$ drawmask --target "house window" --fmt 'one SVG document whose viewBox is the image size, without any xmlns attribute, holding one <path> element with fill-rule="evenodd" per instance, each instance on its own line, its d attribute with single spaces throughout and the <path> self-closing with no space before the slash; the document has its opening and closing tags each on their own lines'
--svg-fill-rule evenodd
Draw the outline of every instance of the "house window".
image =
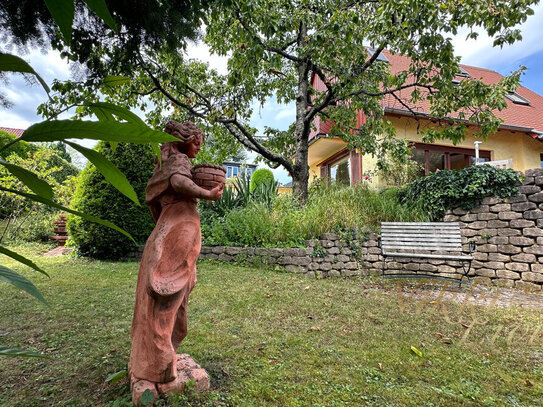
<svg viewBox="0 0 543 407">
<path fill-rule="evenodd" d="M 438 170 L 449 169 L 456 170 L 475 165 L 475 149 L 470 149 L 442 146 L 438 146 L 430 144 L 420 143 L 415 143 L 414 160 L 424 165 L 424 174 L 429 174 Z M 490 151 L 479 150 L 479 162 L 490 161 Z"/>
<path fill-rule="evenodd" d="M 351 186 L 351 174 L 350 157 L 348 154 L 333 163 L 329 164 L 329 169 L 330 179 L 340 184 Z"/>
<path fill-rule="evenodd" d="M 233 167 L 233 175 L 236 176 L 238 175 L 238 167 Z"/>
<path fill-rule="evenodd" d="M 514 92 L 509 92 L 506 96 L 505 94 L 506 98 L 507 98 L 513 102 L 513 103 L 523 105 L 530 105 L 530 103 L 529 101 L 518 94 Z"/>
</svg>

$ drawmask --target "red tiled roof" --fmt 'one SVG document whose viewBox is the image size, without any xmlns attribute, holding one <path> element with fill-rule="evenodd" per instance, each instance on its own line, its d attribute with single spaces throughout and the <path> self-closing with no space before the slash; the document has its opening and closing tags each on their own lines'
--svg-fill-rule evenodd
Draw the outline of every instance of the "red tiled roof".
<svg viewBox="0 0 543 407">
<path fill-rule="evenodd" d="M 25 130 L 23 129 L 17 129 L 4 127 L 0 127 L 0 130 L 10 133 L 16 136 L 17 137 L 21 137 Z"/>
<path fill-rule="evenodd" d="M 523 86 L 519 86 L 516 90 L 516 93 L 529 101 L 529 105 L 525 105 L 517 104 L 506 98 L 507 107 L 500 111 L 496 110 L 492 113 L 503 120 L 502 127 L 509 127 L 520 128 L 529 133 L 535 138 L 539 133 L 532 132 L 533 130 L 543 132 L 543 97 Z M 504 77 L 500 74 L 491 70 L 460 64 L 460 66 L 469 74 L 471 78 L 480 80 L 486 84 L 494 84 L 499 82 Z M 425 115 L 429 115 L 430 111 L 430 103 L 426 100 L 422 100 L 415 105 L 408 102 L 411 96 L 412 88 L 408 88 L 394 93 L 411 109 L 416 112 Z M 410 62 L 409 58 L 405 56 L 397 54 L 392 54 L 387 51 L 383 51 L 384 56 L 389 60 L 391 73 L 397 73 L 408 70 Z M 401 103 L 390 95 L 383 97 L 382 103 L 386 110 L 392 111 L 400 113 L 410 114 L 409 110 Z M 318 121 L 316 133 L 329 133 L 329 127 Z M 313 85 L 319 90 L 325 91 L 325 88 L 316 75 L 317 82 Z M 460 76 L 456 79 L 462 79 Z"/>
</svg>

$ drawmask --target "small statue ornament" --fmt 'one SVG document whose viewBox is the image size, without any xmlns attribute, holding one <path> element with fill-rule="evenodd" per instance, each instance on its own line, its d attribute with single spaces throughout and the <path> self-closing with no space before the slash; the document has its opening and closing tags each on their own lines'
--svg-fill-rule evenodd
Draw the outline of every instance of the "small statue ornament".
<svg viewBox="0 0 543 407">
<path fill-rule="evenodd" d="M 210 175 L 203 174 L 205 170 L 199 169 L 198 184 L 193 181 L 192 168 L 189 158 L 196 158 L 204 139 L 204 133 L 191 122 L 181 123 L 171 120 L 164 130 L 180 140 L 163 144 L 161 148 L 161 163 L 156 160 L 155 169 L 146 189 L 146 202 L 150 207 L 156 226 L 147 241 L 143 253 L 138 275 L 134 313 L 131 331 L 132 344 L 129 366 L 130 383 L 134 405 L 139 405 L 143 394 L 147 389 L 158 398 L 161 394 L 184 391 L 186 382 L 193 379 L 197 392 L 209 389 L 209 375 L 186 354 L 177 355 L 176 351 L 187 334 L 187 308 L 189 295 L 196 283 L 196 262 L 199 256 L 201 245 L 200 219 L 196 206 L 199 199 L 216 200 L 221 197 L 224 185 L 224 169 L 218 166 L 211 166 Z"/>
</svg>

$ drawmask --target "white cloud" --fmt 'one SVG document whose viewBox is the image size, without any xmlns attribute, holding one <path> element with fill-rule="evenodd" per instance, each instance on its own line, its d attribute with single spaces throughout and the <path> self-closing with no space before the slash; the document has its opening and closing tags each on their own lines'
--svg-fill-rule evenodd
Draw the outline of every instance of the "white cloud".
<svg viewBox="0 0 543 407">
<path fill-rule="evenodd" d="M 295 108 L 294 105 L 290 106 L 289 104 L 288 106 L 282 105 L 277 105 L 280 107 L 280 111 L 275 115 L 275 120 L 290 119 L 294 119 L 296 114 Z"/>
<path fill-rule="evenodd" d="M 519 26 L 522 32 L 523 40 L 510 45 L 506 45 L 502 48 L 492 46 L 493 40 L 483 33 L 483 29 L 474 30 L 480 33 L 478 40 L 465 40 L 470 30 L 466 28 L 453 39 L 456 54 L 462 57 L 461 63 L 483 67 L 491 67 L 497 64 L 504 63 L 514 63 L 528 56 L 543 50 L 543 25 L 541 21 L 543 17 L 543 3 L 533 6 L 534 15 L 528 17 L 525 23 Z"/>
<path fill-rule="evenodd" d="M 207 62 L 211 68 L 216 70 L 219 74 L 226 75 L 228 70 L 227 67 L 228 58 L 227 57 L 211 54 L 209 46 L 208 46 L 202 42 L 196 42 L 198 43 L 189 44 L 187 48 L 186 56 L 192 59 L 196 59 L 203 62 Z"/>
</svg>

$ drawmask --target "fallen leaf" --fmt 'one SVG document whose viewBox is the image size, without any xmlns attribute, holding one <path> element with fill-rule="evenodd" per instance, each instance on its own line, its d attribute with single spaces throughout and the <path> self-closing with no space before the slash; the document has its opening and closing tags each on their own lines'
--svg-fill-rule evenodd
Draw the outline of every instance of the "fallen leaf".
<svg viewBox="0 0 543 407">
<path fill-rule="evenodd" d="M 423 342 L 421 342 L 421 347 L 424 348 L 425 348 L 425 343 Z"/>
<path fill-rule="evenodd" d="M 413 346 L 410 347 L 412 348 L 410 348 L 412 352 L 416 354 L 417 356 L 421 357 L 423 356 L 422 352 Z"/>
<path fill-rule="evenodd" d="M 456 337 L 460 337 L 461 336 L 460 333 L 454 333 L 453 336 Z"/>
<path fill-rule="evenodd" d="M 444 338 L 443 341 L 443 343 L 448 344 L 452 344 L 452 340 L 449 338 Z"/>
<path fill-rule="evenodd" d="M 443 338 L 444 336 L 444 335 L 438 332 L 434 333 L 435 336 L 439 338 Z"/>
<path fill-rule="evenodd" d="M 307 315 L 307 318 L 311 320 L 312 318 L 313 320 L 313 316 L 311 315 Z"/>
<path fill-rule="evenodd" d="M 531 387 L 533 386 L 533 383 L 528 379 L 526 379 L 525 382 L 526 386 Z"/>
<path fill-rule="evenodd" d="M 310 286 L 307 286 L 303 289 L 306 290 L 310 289 Z"/>
<path fill-rule="evenodd" d="M 321 331 L 322 329 L 321 327 L 317 326 L 312 326 L 311 325 L 310 330 L 315 331 Z"/>
<path fill-rule="evenodd" d="M 379 370 L 382 370 L 382 363 L 378 363 L 378 366 Z"/>
<path fill-rule="evenodd" d="M 483 355 L 487 358 L 491 357 L 490 356 L 489 353 L 484 353 Z"/>
<path fill-rule="evenodd" d="M 431 366 L 432 364 L 433 363 L 429 360 L 427 360 L 426 363 L 427 366 Z"/>
<path fill-rule="evenodd" d="M 269 298 L 273 297 L 273 294 L 267 294 L 266 297 Z"/>
</svg>

